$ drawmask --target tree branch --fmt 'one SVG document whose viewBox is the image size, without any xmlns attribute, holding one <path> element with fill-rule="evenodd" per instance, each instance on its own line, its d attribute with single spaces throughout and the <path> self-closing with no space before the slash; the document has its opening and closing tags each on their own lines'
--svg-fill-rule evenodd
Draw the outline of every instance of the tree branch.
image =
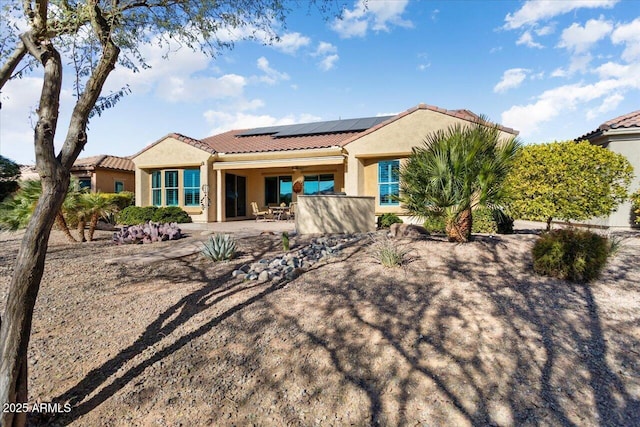
<svg viewBox="0 0 640 427">
<path fill-rule="evenodd" d="M 11 77 L 13 73 L 17 66 L 27 53 L 27 49 L 24 42 L 20 41 L 16 47 L 12 55 L 8 59 L 6 63 L 4 64 L 0 70 L 0 91 L 6 83 Z"/>
</svg>

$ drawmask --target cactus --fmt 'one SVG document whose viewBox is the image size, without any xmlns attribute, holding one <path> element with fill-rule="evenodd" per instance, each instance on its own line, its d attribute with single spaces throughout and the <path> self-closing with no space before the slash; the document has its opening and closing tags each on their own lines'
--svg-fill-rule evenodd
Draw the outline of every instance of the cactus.
<svg viewBox="0 0 640 427">
<path fill-rule="evenodd" d="M 177 223 L 166 223 L 162 224 L 151 222 L 149 222 L 142 225 L 136 225 L 127 227 L 123 227 L 122 231 L 114 233 L 113 238 L 114 243 L 119 244 L 127 244 L 150 243 L 161 241 L 180 239 L 182 236 L 180 228 L 178 228 Z"/>
<path fill-rule="evenodd" d="M 288 233 L 286 231 L 282 233 L 282 237 L 283 249 L 286 253 L 287 252 L 290 250 L 290 246 L 289 237 Z"/>
<path fill-rule="evenodd" d="M 209 241 L 203 244 L 202 254 L 206 257 L 214 261 L 230 260 L 235 255 L 237 248 L 236 242 L 231 235 L 223 234 L 217 234 L 209 238 Z"/>
</svg>

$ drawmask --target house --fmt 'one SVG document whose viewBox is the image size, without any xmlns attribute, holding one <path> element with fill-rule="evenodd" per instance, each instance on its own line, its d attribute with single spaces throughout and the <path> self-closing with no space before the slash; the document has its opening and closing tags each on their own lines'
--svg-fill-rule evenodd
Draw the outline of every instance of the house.
<svg viewBox="0 0 640 427">
<path fill-rule="evenodd" d="M 629 160 L 634 169 L 635 176 L 630 187 L 631 194 L 640 188 L 640 109 L 610 120 L 602 124 L 596 129 L 576 139 L 576 141 L 587 140 L 593 144 L 601 146 L 623 155 Z M 599 218 L 588 222 L 592 224 L 607 227 L 617 227 L 628 228 L 634 226 L 634 215 L 632 211 L 630 201 L 620 205 L 616 211 L 606 218 Z"/>
<path fill-rule="evenodd" d="M 457 124 L 469 125 L 479 117 L 468 110 L 449 110 L 422 104 L 396 115 L 266 127 L 230 131 L 199 140 L 175 133 L 164 136 L 131 157 L 135 164 L 136 206 L 180 206 L 190 214 L 194 222 L 216 222 L 252 218 L 250 203 L 256 201 L 260 206 L 275 205 L 296 201 L 298 193 L 307 195 L 338 192 L 353 196 L 375 196 L 375 215 L 388 212 L 403 214 L 400 204 L 392 197 L 399 192 L 399 167 L 410 154 L 413 147 L 421 145 L 427 134 Z M 518 132 L 501 126 L 501 131 L 505 137 L 515 136 Z"/>
<path fill-rule="evenodd" d="M 135 166 L 130 158 L 107 155 L 100 155 L 77 159 L 71 169 L 71 176 L 78 179 L 80 188 L 87 188 L 93 192 L 118 193 L 124 191 L 128 191 L 133 192 L 135 188 Z"/>
</svg>

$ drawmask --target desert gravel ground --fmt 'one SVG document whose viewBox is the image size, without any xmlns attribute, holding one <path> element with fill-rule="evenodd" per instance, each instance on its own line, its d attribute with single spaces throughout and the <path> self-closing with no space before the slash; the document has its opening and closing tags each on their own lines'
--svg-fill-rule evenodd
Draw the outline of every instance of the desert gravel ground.
<svg viewBox="0 0 640 427">
<path fill-rule="evenodd" d="M 118 426 L 200 426 L 219 425 L 310 426 L 377 425 L 640 426 L 640 237 L 631 237 L 611 262 L 600 280 L 590 285 L 572 284 L 532 274 L 530 251 L 536 235 L 480 236 L 470 244 L 456 245 L 437 237 L 422 241 L 401 241 L 402 246 L 411 248 L 411 262 L 401 268 L 385 269 L 374 261 L 368 250 L 371 241 L 364 239 L 286 283 L 260 283 L 231 279 L 231 271 L 242 264 L 281 253 L 277 235 L 240 239 L 241 256 L 230 262 L 215 264 L 196 255 L 140 266 L 127 263 L 107 264 L 104 260 L 150 251 L 150 245 L 113 246 L 103 231 L 95 243 L 68 244 L 54 231 L 35 313 L 29 354 L 30 402 L 71 403 L 70 414 L 31 414 L 31 425 Z M 21 235 L 2 233 L 0 237 L 0 309 L 4 310 L 8 286 Z M 153 251 L 172 246 L 171 241 L 153 245 Z M 293 245 L 306 243 L 300 237 Z"/>
</svg>

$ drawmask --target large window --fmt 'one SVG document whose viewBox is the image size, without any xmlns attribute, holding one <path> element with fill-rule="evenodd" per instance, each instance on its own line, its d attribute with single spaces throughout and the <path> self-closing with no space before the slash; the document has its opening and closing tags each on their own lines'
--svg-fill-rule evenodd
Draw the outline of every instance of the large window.
<svg viewBox="0 0 640 427">
<path fill-rule="evenodd" d="M 183 175 L 184 199 L 184 206 L 198 206 L 200 197 L 200 169 L 185 169 Z"/>
<path fill-rule="evenodd" d="M 399 160 L 391 160 L 389 161 L 380 161 L 378 171 L 379 200 L 380 206 L 396 206 L 400 204 L 397 198 L 399 195 L 399 172 L 400 164 Z"/>
<path fill-rule="evenodd" d="M 278 205 L 284 202 L 287 206 L 292 200 L 293 189 L 292 176 L 279 176 L 275 177 L 265 177 L 265 203 L 268 205 Z"/>
<path fill-rule="evenodd" d="M 161 171 L 152 171 L 152 204 L 155 206 L 162 206 L 162 192 L 161 175 Z"/>
<path fill-rule="evenodd" d="M 178 171 L 165 171 L 165 200 L 166 206 L 178 206 Z"/>
<path fill-rule="evenodd" d="M 322 174 L 320 175 L 304 175 L 303 195 L 310 195 L 330 193 L 334 192 L 334 174 Z"/>
</svg>

